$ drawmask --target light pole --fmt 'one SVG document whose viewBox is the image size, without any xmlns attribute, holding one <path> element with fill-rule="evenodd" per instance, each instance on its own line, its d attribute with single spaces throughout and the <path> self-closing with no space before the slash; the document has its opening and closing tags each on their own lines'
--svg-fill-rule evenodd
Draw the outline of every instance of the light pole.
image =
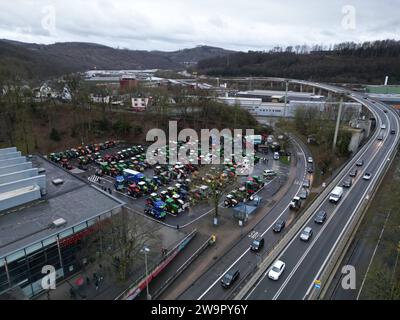
<svg viewBox="0 0 400 320">
<path fill-rule="evenodd" d="M 148 277 L 149 279 L 148 272 L 147 255 L 150 251 L 151 250 L 147 247 L 144 247 L 141 251 L 145 256 L 145 262 L 146 280 L 146 286 L 147 300 L 151 300 L 151 297 L 149 293 L 149 288 Z"/>
</svg>

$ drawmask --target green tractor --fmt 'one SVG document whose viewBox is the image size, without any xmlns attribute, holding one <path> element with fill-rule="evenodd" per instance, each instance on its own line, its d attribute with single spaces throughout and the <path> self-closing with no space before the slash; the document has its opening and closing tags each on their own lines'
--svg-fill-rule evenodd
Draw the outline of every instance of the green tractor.
<svg viewBox="0 0 400 320">
<path fill-rule="evenodd" d="M 263 178 L 260 176 L 253 176 L 252 178 L 259 186 L 259 188 L 262 188 L 263 187 L 265 183 Z"/>
<path fill-rule="evenodd" d="M 179 206 L 175 203 L 174 199 L 170 198 L 167 198 L 165 201 L 166 204 L 165 209 L 165 210 L 171 214 L 176 215 L 181 211 L 178 210 L 180 210 Z"/>
</svg>

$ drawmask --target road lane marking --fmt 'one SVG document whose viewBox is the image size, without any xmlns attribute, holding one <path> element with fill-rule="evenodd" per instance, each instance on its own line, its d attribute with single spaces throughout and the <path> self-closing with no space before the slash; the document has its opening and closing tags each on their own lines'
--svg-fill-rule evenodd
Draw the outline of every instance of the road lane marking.
<svg viewBox="0 0 400 320">
<path fill-rule="evenodd" d="M 224 271 L 213 283 L 210 287 L 206 289 L 204 293 L 196 300 L 201 300 L 211 289 L 211 288 L 215 286 L 216 283 L 218 283 L 225 273 L 233 267 L 236 263 L 242 259 L 244 255 L 248 253 L 251 249 L 249 247 L 236 261 L 229 266 L 229 268 Z M 275 221 L 271 224 L 261 236 L 263 237 L 273 226 L 281 217 L 287 210 L 288 209 L 290 204 L 288 204 L 285 208 L 279 215 Z M 302 149 L 300 145 L 296 140 L 292 138 L 292 139 L 297 145 L 300 149 Z M 304 161 L 306 164 L 306 159 L 305 154 L 303 154 Z M 301 187 L 297 190 L 296 194 L 300 191 Z M 306 171 L 306 167 L 305 165 L 305 169 Z"/>
<path fill-rule="evenodd" d="M 354 163 L 361 159 L 365 154 L 366 152 L 371 150 L 370 149 L 374 146 L 375 142 L 375 138 L 376 138 L 380 132 L 376 131 L 372 138 L 368 141 L 370 142 L 364 146 L 365 150 L 363 150 L 360 156 L 354 158 L 353 161 Z M 264 280 L 267 273 L 267 271 L 257 282 L 257 283 L 250 292 L 247 296 L 246 299 L 251 296 L 251 295 L 260 284 Z M 277 258 L 278 260 L 283 255 L 300 233 L 302 231 L 299 231 L 292 239 Z M 316 208 L 315 212 L 317 212 L 322 206 L 325 202 L 327 198 L 326 199 L 322 201 L 320 205 Z M 367 167 L 371 164 L 372 160 L 373 159 L 371 159 L 362 171 L 362 172 L 366 170 Z M 311 215 L 304 225 L 309 223 L 313 217 L 315 215 Z M 347 175 L 349 171 L 347 171 L 347 173 L 342 175 L 344 176 L 337 180 L 339 180 L 339 181 L 343 179 Z M 381 120 L 382 119 L 378 118 L 379 123 L 379 127 L 381 124 Z M 357 178 L 357 183 L 362 175 L 363 174 L 359 174 L 361 175 Z M 379 148 L 375 151 L 375 155 L 379 150 Z M 350 170 L 352 169 L 353 165 L 351 165 L 349 169 Z M 378 114 L 375 110 L 375 115 L 379 115 Z M 354 183 L 353 186 L 350 190 L 354 187 Z M 329 219 L 327 223 L 330 221 Z M 329 196 L 328 194 L 327 197 Z"/>
</svg>

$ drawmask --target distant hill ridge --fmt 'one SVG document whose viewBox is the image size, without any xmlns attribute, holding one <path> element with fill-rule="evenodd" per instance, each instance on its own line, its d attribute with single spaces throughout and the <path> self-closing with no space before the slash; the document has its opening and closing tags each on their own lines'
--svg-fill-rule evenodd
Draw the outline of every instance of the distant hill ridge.
<svg viewBox="0 0 400 320">
<path fill-rule="evenodd" d="M 225 56 L 234 52 L 220 48 L 208 46 L 198 46 L 194 48 L 180 50 L 171 52 L 118 49 L 113 48 L 103 45 L 92 43 L 73 42 L 57 43 L 49 45 L 19 42 L 10 40 L 0 40 L 0 72 L 14 74 L 28 78 L 47 78 L 73 72 L 85 71 L 93 68 L 102 69 L 151 69 L 155 68 L 164 69 L 181 69 L 188 63 L 196 63 L 201 60 L 221 56 Z"/>
</svg>

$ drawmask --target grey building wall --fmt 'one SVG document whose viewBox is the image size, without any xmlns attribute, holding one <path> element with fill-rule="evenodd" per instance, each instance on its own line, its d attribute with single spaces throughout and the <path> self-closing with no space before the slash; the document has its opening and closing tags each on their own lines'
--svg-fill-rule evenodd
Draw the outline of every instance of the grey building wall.
<svg viewBox="0 0 400 320">
<path fill-rule="evenodd" d="M 14 165 L 2 167 L 0 167 L 0 175 L 11 173 L 23 170 L 31 169 L 32 167 L 32 163 L 30 162 L 24 162 L 26 163 L 22 163 Z"/>
<path fill-rule="evenodd" d="M 28 189 L 21 193 L 15 192 L 14 196 L 10 191 L 10 195 L 6 198 L 0 200 L 0 211 L 9 209 L 41 198 L 40 186 L 32 186 L 30 190 Z"/>
<path fill-rule="evenodd" d="M 8 153 L 17 152 L 17 148 L 15 147 L 11 147 L 9 148 L 4 148 L 0 149 L 0 154 L 4 154 Z"/>
<path fill-rule="evenodd" d="M 0 185 L 3 184 L 20 180 L 33 177 L 38 176 L 38 170 L 37 168 L 33 168 L 31 169 L 25 170 L 17 172 L 9 173 L 1 175 L 0 176 Z"/>
<path fill-rule="evenodd" d="M 46 177 L 45 175 L 41 175 L 39 176 L 33 177 L 8 183 L 0 184 L 0 193 L 12 191 L 18 189 L 35 185 L 38 185 L 40 188 L 42 196 L 43 195 L 47 193 L 46 188 Z"/>
<path fill-rule="evenodd" d="M 9 152 L 11 153 L 6 153 L 0 154 L 0 160 L 10 159 L 15 158 L 21 157 L 21 152 Z"/>
<path fill-rule="evenodd" d="M 24 157 L 20 157 L 16 158 L 12 158 L 3 160 L 0 160 L 0 167 L 8 166 L 17 164 L 26 162 L 26 158 Z"/>
</svg>

